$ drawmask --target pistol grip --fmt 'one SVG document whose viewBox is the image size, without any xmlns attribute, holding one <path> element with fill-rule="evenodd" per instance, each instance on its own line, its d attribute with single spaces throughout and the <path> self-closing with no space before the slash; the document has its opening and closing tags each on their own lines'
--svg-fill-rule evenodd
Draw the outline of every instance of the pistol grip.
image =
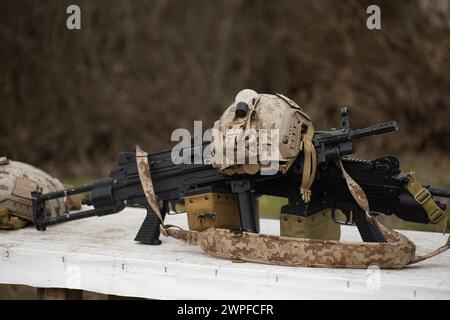
<svg viewBox="0 0 450 320">
<path fill-rule="evenodd" d="M 160 233 L 160 220 L 150 207 L 147 207 L 147 214 L 134 240 L 148 245 L 161 245 L 161 240 L 159 239 Z"/>
<path fill-rule="evenodd" d="M 356 225 L 363 241 L 366 242 L 371 242 L 386 243 L 387 241 L 377 224 L 369 222 L 366 217 L 364 212 L 360 210 L 355 210 L 353 219 Z"/>
<path fill-rule="evenodd" d="M 252 200 L 252 196 L 250 191 L 246 191 L 244 192 L 238 193 L 238 198 L 240 215 L 241 219 L 241 226 L 243 230 L 249 232 L 254 233 L 258 232 Z"/>
</svg>

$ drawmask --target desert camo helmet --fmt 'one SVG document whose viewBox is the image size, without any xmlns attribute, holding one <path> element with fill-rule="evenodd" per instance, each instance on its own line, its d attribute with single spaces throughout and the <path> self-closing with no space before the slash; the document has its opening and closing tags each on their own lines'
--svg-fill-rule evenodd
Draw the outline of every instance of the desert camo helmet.
<svg viewBox="0 0 450 320">
<path fill-rule="evenodd" d="M 0 210 L 7 211 L 9 216 L 21 218 L 27 221 L 34 222 L 32 213 L 31 194 L 32 191 L 41 191 L 45 193 L 64 189 L 62 183 L 57 179 L 52 177 L 45 172 L 35 167 L 25 163 L 11 160 L 6 157 L 0 157 Z M 45 215 L 55 217 L 65 213 L 64 199 L 51 200 L 46 203 Z"/>
</svg>

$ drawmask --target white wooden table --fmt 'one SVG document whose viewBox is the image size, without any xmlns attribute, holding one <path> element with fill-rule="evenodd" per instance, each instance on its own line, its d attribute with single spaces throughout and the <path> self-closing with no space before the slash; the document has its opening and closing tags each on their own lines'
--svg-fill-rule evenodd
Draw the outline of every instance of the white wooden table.
<svg viewBox="0 0 450 320">
<path fill-rule="evenodd" d="M 401 270 L 378 270 L 376 268 L 365 270 L 305 268 L 284 267 L 246 263 L 234 263 L 229 260 L 207 256 L 197 247 L 185 244 L 174 239 L 162 237 L 163 244 L 159 246 L 142 245 L 132 241 L 145 215 L 145 210 L 130 208 L 119 214 L 86 219 L 49 227 L 46 232 L 38 232 L 32 227 L 15 231 L 0 231 L 0 284 L 21 284 L 39 288 L 63 288 L 84 290 L 112 295 L 161 299 L 395 299 L 450 299 L 450 251 L 432 259 Z M 419 252 L 437 247 L 445 241 L 444 235 L 419 232 L 403 232 L 417 243 Z M 277 220 L 261 220 L 261 228 L 263 233 L 278 234 L 279 225 Z M 350 240 L 360 239 L 355 227 L 344 227 L 342 239 Z M 186 214 L 167 217 L 167 222 L 184 227 L 186 223 Z"/>
</svg>

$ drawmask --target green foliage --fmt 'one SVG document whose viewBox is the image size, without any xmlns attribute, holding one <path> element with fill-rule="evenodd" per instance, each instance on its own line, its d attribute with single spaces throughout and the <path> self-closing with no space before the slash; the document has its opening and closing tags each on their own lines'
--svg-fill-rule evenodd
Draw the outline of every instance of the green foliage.
<svg viewBox="0 0 450 320">
<path fill-rule="evenodd" d="M 286 198 L 277 197 L 271 196 L 261 196 L 259 199 L 259 213 L 261 218 L 272 219 L 279 219 L 280 217 L 280 213 L 281 207 L 287 204 L 288 202 Z"/>
</svg>

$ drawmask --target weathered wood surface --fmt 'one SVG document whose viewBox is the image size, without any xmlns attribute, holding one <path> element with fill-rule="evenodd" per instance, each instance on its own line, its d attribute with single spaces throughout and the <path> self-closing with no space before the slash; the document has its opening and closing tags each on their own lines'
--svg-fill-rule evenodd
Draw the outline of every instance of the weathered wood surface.
<svg viewBox="0 0 450 320">
<path fill-rule="evenodd" d="M 46 232 L 39 232 L 31 227 L 16 231 L 0 231 L 0 284 L 21 284 L 41 288 L 66 288 L 92 291 L 110 295 L 163 299 L 335 299 L 360 298 L 379 299 L 450 299 L 450 251 L 432 259 L 401 270 L 361 270 L 298 268 L 262 265 L 250 263 L 234 263 L 229 260 L 206 256 L 198 247 L 190 246 L 173 239 L 163 238 L 162 246 L 149 246 L 136 243 L 133 239 L 145 215 L 145 210 L 130 208 L 119 214 L 92 218 L 49 227 Z M 436 248 L 444 242 L 444 235 L 419 232 L 403 232 L 418 244 L 420 252 Z M 261 220 L 262 233 L 278 234 L 278 221 Z M 356 228 L 346 226 L 343 230 L 343 239 L 350 240 L 359 239 Z M 186 215 L 168 216 L 167 223 L 186 226 Z"/>
</svg>

